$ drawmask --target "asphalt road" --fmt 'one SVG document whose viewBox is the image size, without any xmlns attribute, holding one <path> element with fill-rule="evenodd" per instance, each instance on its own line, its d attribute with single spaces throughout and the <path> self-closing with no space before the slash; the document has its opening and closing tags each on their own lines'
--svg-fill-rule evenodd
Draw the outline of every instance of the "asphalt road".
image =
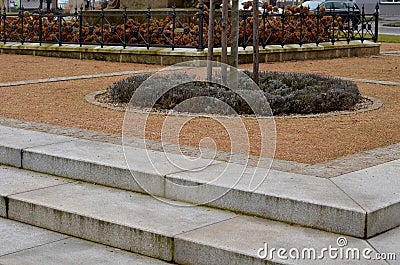
<svg viewBox="0 0 400 265">
<path fill-rule="evenodd" d="M 400 35 L 400 27 L 393 27 L 383 26 L 383 24 L 386 24 L 392 22 L 400 22 L 400 17 L 384 17 L 383 20 L 379 21 L 379 34 L 385 34 L 396 35 Z"/>
</svg>

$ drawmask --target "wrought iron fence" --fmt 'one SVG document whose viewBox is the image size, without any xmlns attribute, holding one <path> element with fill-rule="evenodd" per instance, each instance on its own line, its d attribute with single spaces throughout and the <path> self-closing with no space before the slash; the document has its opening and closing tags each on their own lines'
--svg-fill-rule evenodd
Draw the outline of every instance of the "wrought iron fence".
<svg viewBox="0 0 400 265">
<path fill-rule="evenodd" d="M 55 13 L 47 13 L 40 9 L 32 12 L 21 8 L 17 14 L 8 14 L 5 9 L 1 12 L 0 27 L 0 41 L 4 43 L 10 42 L 31 43 L 52 43 L 60 45 L 67 44 L 92 45 L 130 46 L 147 47 L 171 47 L 172 49 L 180 47 L 203 49 L 207 47 L 208 9 L 201 3 L 197 12 L 190 14 L 184 14 L 178 13 L 175 7 L 171 7 L 171 12 L 166 14 L 152 12 L 150 6 L 145 13 L 138 14 L 130 14 L 125 8 L 120 12 L 106 12 L 103 8 L 99 14 L 75 10 L 73 14 Z M 379 7 L 377 3 L 375 12 L 371 14 L 365 14 L 364 8 L 358 13 L 350 9 L 344 14 L 336 15 L 319 8 L 314 12 L 302 7 L 286 7 L 280 14 L 274 13 L 270 6 L 265 5 L 259 13 L 260 24 L 259 31 L 260 44 L 264 49 L 266 45 L 275 44 L 279 45 L 312 43 L 330 42 L 333 44 L 338 41 L 365 40 L 378 41 L 378 31 Z M 242 10 L 240 16 L 239 45 L 244 48 L 252 43 L 252 28 L 253 19 L 251 10 Z M 220 14 L 217 14 L 214 32 L 215 47 L 220 46 L 222 28 Z M 228 26 L 228 36 L 230 33 L 230 26 Z"/>
</svg>

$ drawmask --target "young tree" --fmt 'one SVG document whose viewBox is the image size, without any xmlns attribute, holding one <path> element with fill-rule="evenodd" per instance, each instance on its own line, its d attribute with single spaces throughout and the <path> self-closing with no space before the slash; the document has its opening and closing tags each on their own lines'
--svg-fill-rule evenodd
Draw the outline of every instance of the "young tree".
<svg viewBox="0 0 400 265">
<path fill-rule="evenodd" d="M 230 63 L 231 67 L 237 68 L 238 66 L 238 55 L 239 33 L 239 1 L 237 0 L 232 0 L 231 22 L 231 52 Z M 238 80 L 237 71 L 230 71 L 230 82 L 232 87 L 236 88 Z"/>
<path fill-rule="evenodd" d="M 207 63 L 207 79 L 210 83 L 212 80 L 213 55 L 214 41 L 214 28 L 215 6 L 215 2 L 214 0 L 210 0 L 209 15 L 208 37 L 208 44 Z"/>
<path fill-rule="evenodd" d="M 258 34 L 259 22 L 258 4 L 258 0 L 253 0 L 253 8 L 252 6 L 253 12 L 253 78 L 254 82 L 258 84 L 259 83 L 259 79 L 258 75 L 259 71 L 259 38 Z"/>
<path fill-rule="evenodd" d="M 226 65 L 228 64 L 227 45 L 227 38 L 228 18 L 228 10 L 229 0 L 223 0 L 222 3 L 223 4 L 222 11 L 222 23 L 221 44 L 221 64 L 222 62 L 221 69 L 221 74 L 222 82 L 223 84 L 227 84 L 227 69 Z"/>
</svg>

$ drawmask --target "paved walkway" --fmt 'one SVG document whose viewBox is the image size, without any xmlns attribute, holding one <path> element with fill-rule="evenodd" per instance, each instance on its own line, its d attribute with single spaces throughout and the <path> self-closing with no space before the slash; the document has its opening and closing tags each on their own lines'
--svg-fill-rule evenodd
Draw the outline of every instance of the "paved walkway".
<svg viewBox="0 0 400 265">
<path fill-rule="evenodd" d="M 160 261 L 64 235 L 13 221 L 0 218 L 0 265 L 20 264 L 78 264 L 84 260 L 84 264 L 167 264 Z M 361 204 L 360 208 L 367 209 L 382 205 L 389 201 L 394 202 L 393 198 L 397 199 L 396 180 L 396 172 L 400 159 L 400 143 L 389 146 L 313 165 L 286 161 L 274 160 L 272 169 L 306 175 L 315 180 L 335 183 L 335 188 L 343 189 L 339 186 L 349 187 L 344 193 L 354 195 L 355 200 L 359 200 L 366 205 Z M 121 144 L 121 137 L 104 133 L 33 122 L 27 122 L 0 117 L 0 125 L 16 128 L 25 129 L 89 140 L 117 144 Z M 0 83 L 0 87 L 14 86 L 104 77 L 136 74 L 150 71 L 125 71 L 91 75 L 70 76 L 53 78 Z M 396 251 L 399 245 L 400 231 L 398 227 L 389 233 L 383 234 L 376 239 L 371 239 L 369 243 L 379 250 Z M 344 78 L 350 81 L 400 86 L 400 82 L 395 82 L 384 80 L 374 80 L 350 78 Z M 377 191 L 375 195 L 382 199 L 378 202 L 372 202 L 366 197 L 359 195 L 357 188 Z M 158 142 L 149 141 L 149 149 L 162 151 L 164 147 Z M 232 161 L 236 163 L 247 163 L 248 156 L 234 155 Z M 218 152 L 218 159 L 224 161 L 233 157 L 230 153 Z M 183 147 L 188 154 L 197 154 L 198 150 L 192 147 Z M 141 148 L 142 141 L 133 139 L 130 145 Z M 377 171 L 384 182 L 375 183 Z M 294 183 L 288 190 L 296 190 L 298 183 Z M 345 175 L 352 180 L 350 182 L 340 175 Z M 292 242 L 292 238 L 289 234 L 287 242 Z M 389 264 L 400 264 L 399 260 Z M 394 205 L 391 211 L 397 213 Z M 328 190 L 322 197 L 327 197 Z M 247 219 L 246 224 L 250 223 L 251 219 Z M 388 177 L 381 173 L 388 173 Z M 364 181 L 367 176 L 369 182 Z M 262 232 L 257 234 L 262 237 Z M 392 214 L 393 219 L 397 216 Z M 204 236 L 200 233 L 199 237 Z"/>
</svg>

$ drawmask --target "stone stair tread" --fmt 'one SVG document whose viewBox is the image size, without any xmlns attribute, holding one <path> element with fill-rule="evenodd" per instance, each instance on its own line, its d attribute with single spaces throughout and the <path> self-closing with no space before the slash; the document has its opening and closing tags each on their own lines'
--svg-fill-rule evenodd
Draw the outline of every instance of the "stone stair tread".
<svg viewBox="0 0 400 265">
<path fill-rule="evenodd" d="M 173 239 L 176 235 L 231 218 L 237 215 L 230 212 L 203 207 L 195 207 L 189 204 L 170 200 L 162 201 L 148 195 L 92 184 L 79 182 L 66 183 L 38 188 L 37 184 L 33 190 L 18 193 L 7 196 L 7 213 L 8 218 L 59 232 L 112 246 L 168 261 L 172 261 Z M 13 173 L 15 178 L 19 178 L 19 173 L 26 175 L 26 171 L 21 169 L 15 169 Z M 31 178 L 31 182 L 41 182 L 41 177 Z M 0 183 L 3 178 L 0 174 Z M 55 183 L 60 178 L 55 178 Z"/>
<path fill-rule="evenodd" d="M 384 261 L 370 260 L 363 259 L 362 257 L 358 260 L 350 258 L 348 260 L 338 258 L 334 259 L 330 259 L 328 253 L 323 254 L 324 259 L 318 259 L 318 255 L 322 257 L 321 250 L 330 247 L 340 249 L 337 242 L 339 237 L 344 238 L 348 244 L 342 248 L 356 248 L 362 251 L 367 248 L 371 250 L 370 257 L 375 257 L 376 252 L 373 247 L 367 241 L 352 237 L 344 237 L 340 235 L 323 231 L 254 217 L 244 216 L 239 216 L 235 218 L 177 236 L 175 240 L 175 261 L 179 264 L 268 264 L 272 261 L 272 264 L 388 264 Z M 316 258 L 304 259 L 300 258 L 296 259 L 289 256 L 289 251 L 293 248 L 300 251 L 311 248 L 316 250 Z M 278 249 L 282 248 L 288 251 L 284 254 L 288 259 L 279 258 L 276 251 L 270 252 L 272 248 Z M 269 249 L 267 257 L 264 257 L 265 253 L 259 249 Z M 230 263 L 230 260 L 235 260 L 235 263 Z M 206 255 L 213 252 L 213 256 Z M 295 256 L 295 252 L 291 253 Z"/>
<path fill-rule="evenodd" d="M 31 182 L 40 182 L 46 178 L 50 186 L 29 185 L 24 191 L 7 196 L 8 205 L 7 217 L 14 220 L 121 249 L 163 260 L 180 264 L 268 264 L 272 261 L 276 264 L 304 264 L 304 260 L 282 260 L 257 257 L 257 251 L 267 243 L 270 247 L 281 248 L 299 248 L 312 247 L 319 250 L 330 245 L 336 247 L 336 240 L 341 235 L 315 229 L 254 217 L 239 215 L 229 212 L 165 199 L 161 201 L 148 195 L 77 181 L 71 182 L 62 182 L 60 178 L 19 169 L 6 169 L 12 171 L 15 179 L 32 174 Z M 374 261 L 374 263 L 364 260 L 349 261 L 324 259 L 317 264 L 388 264 Z M 373 246 L 365 240 L 347 236 L 349 247 L 362 249 Z M 49 250 L 43 250 L 38 255 L 45 255 Z M 0 187 L 4 175 L 0 173 Z M 27 252 L 25 257 L 30 257 L 33 253 Z M 78 243 L 74 242 L 71 246 L 72 250 Z M 377 252 L 372 249 L 371 256 Z M 54 177 L 53 183 L 48 181 Z M 312 260 L 306 264 L 314 264 Z"/>
<path fill-rule="evenodd" d="M 362 238 L 371 237 L 400 225 L 398 210 L 400 206 L 400 198 L 396 192 L 384 195 L 386 206 L 381 201 L 378 208 L 365 207 L 364 196 L 371 196 L 367 199 L 378 201 L 385 189 L 379 189 L 371 195 L 362 185 L 355 185 L 352 178 L 365 185 L 376 186 L 373 181 L 390 180 L 396 179 L 399 160 L 380 165 L 380 174 L 365 174 L 361 171 L 329 179 L 273 170 L 270 170 L 266 180 L 256 189 L 249 189 L 248 180 L 252 178 L 262 180 L 268 169 L 243 166 L 239 164 L 203 159 L 192 159 L 173 154 L 120 145 L 61 136 L 0 126 L 0 163 L 9 164 L 26 169 L 131 191 L 149 193 L 153 195 L 174 200 L 185 201 L 192 204 L 202 204 L 245 214 L 318 228 L 328 231 L 345 234 Z M 398 191 L 399 182 L 391 181 L 391 190 Z M 243 170 L 257 172 L 253 175 L 246 173 L 240 180 L 238 178 Z M 392 168 L 389 179 L 384 173 L 388 166 Z M 223 168 L 228 168 L 222 176 L 218 175 Z M 14 163 L 9 163 L 9 155 Z M 126 162 L 125 155 L 130 166 Z"/>
<path fill-rule="evenodd" d="M 84 264 L 91 265 L 122 264 L 149 265 L 165 265 L 170 264 L 159 260 L 95 243 L 71 237 L 61 234 L 7 219 L 0 218 L 0 264 L 5 265 L 35 265 L 39 264 L 46 265 L 59 265 Z"/>
</svg>

